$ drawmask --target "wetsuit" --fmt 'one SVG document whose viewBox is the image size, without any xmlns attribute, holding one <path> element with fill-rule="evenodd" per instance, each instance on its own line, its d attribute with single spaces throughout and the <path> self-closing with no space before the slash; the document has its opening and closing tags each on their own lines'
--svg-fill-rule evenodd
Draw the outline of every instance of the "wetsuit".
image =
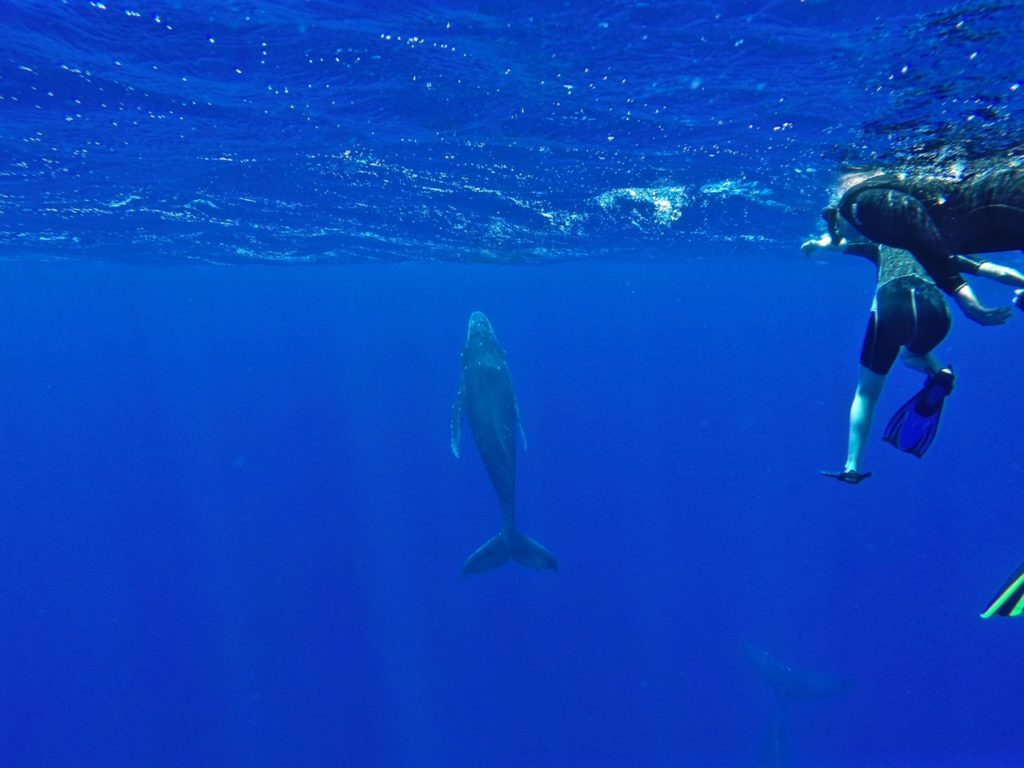
<svg viewBox="0 0 1024 768">
<path fill-rule="evenodd" d="M 950 295 L 965 284 L 955 254 L 980 253 L 1024 249 L 1024 168 L 1002 168 L 997 170 L 973 174 L 959 180 L 928 177 L 901 178 L 890 174 L 874 177 L 849 188 L 839 203 L 839 213 L 866 237 L 875 242 L 910 251 L 938 287 Z"/>
<path fill-rule="evenodd" d="M 845 252 L 869 258 L 878 268 L 878 282 L 874 301 L 861 351 L 861 365 L 878 374 L 887 375 L 898 356 L 901 346 L 905 346 L 915 356 L 927 355 L 944 339 L 950 329 L 951 317 L 947 302 L 923 268 L 907 250 L 866 243 L 855 243 L 846 247 Z M 980 263 L 957 255 L 951 261 L 957 272 L 977 273 Z"/>
</svg>

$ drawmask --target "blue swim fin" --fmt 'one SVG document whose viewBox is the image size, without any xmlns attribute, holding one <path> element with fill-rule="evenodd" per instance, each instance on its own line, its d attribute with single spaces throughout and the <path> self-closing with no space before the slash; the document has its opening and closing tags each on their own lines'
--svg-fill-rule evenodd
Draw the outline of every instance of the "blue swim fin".
<svg viewBox="0 0 1024 768">
<path fill-rule="evenodd" d="M 945 398 L 953 391 L 954 375 L 951 369 L 944 368 L 930 375 L 923 388 L 900 408 L 890 420 L 884 432 L 883 439 L 901 450 L 921 458 L 930 446 L 937 431 Z"/>
</svg>

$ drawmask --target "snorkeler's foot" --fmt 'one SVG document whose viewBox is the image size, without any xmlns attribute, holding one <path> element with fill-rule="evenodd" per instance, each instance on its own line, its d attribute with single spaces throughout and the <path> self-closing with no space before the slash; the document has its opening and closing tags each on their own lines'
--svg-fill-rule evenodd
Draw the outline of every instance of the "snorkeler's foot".
<svg viewBox="0 0 1024 768">
<path fill-rule="evenodd" d="M 871 476 L 871 472 L 860 473 L 853 470 L 844 470 L 840 472 L 822 470 L 821 474 L 827 477 L 833 478 L 848 484 L 858 484 Z"/>
</svg>

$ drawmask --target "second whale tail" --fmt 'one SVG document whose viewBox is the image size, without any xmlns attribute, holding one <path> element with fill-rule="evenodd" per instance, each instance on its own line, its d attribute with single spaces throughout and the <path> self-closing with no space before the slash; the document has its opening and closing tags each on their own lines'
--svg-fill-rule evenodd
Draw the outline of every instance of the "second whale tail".
<svg viewBox="0 0 1024 768">
<path fill-rule="evenodd" d="M 843 695 L 852 689 L 852 682 L 831 674 L 795 669 L 758 647 L 749 644 L 744 647 L 745 653 L 765 681 L 769 683 L 776 695 L 776 704 L 769 730 L 762 742 L 758 754 L 757 765 L 767 768 L 781 768 L 790 765 L 790 750 L 787 724 L 789 703 L 796 699 L 833 697 Z"/>
<path fill-rule="evenodd" d="M 466 561 L 462 570 L 463 575 L 482 573 L 501 566 L 511 561 L 534 569 L 558 571 L 557 559 L 542 545 L 514 528 L 510 528 L 503 531 L 476 550 Z"/>
</svg>

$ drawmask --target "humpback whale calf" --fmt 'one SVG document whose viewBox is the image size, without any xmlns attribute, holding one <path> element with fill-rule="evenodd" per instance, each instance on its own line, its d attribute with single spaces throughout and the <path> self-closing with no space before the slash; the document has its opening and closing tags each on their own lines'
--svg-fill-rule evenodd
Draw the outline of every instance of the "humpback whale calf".
<svg viewBox="0 0 1024 768">
<path fill-rule="evenodd" d="M 465 345 L 462 354 L 462 373 L 460 387 L 454 404 L 451 426 L 451 448 L 456 457 L 460 456 L 461 430 L 465 414 L 478 450 L 500 503 L 503 523 L 501 532 L 477 549 L 467 560 L 462 569 L 463 575 L 485 572 L 511 561 L 536 569 L 557 571 L 557 562 L 552 554 L 540 544 L 518 531 L 515 525 L 516 435 L 522 431 L 518 407 L 513 390 L 504 349 L 500 346 L 489 321 L 482 312 L 474 312 L 470 317 Z"/>
</svg>

